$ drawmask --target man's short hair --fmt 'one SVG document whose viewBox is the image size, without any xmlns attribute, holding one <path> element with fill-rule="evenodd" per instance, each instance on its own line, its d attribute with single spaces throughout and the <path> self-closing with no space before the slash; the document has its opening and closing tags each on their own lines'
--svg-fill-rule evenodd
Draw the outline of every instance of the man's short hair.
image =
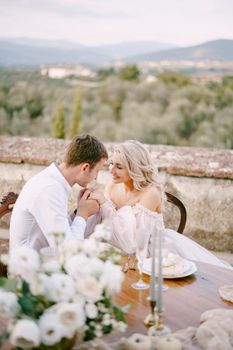
<svg viewBox="0 0 233 350">
<path fill-rule="evenodd" d="M 106 149 L 102 142 L 101 142 L 95 137 L 87 134 L 85 135 L 80 135 L 75 137 L 71 142 L 68 149 L 65 157 L 65 161 L 68 166 L 74 166 L 78 165 L 82 163 L 89 163 L 92 169 L 102 158 L 108 159 L 108 154 Z"/>
</svg>

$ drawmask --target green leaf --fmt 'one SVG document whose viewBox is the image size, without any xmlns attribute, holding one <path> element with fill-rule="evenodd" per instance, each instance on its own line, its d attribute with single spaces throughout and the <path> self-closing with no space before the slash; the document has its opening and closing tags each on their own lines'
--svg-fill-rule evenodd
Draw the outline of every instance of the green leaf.
<svg viewBox="0 0 233 350">
<path fill-rule="evenodd" d="M 90 326 L 89 327 L 85 332 L 84 339 L 84 341 L 90 341 L 94 339 L 95 339 L 96 335 L 95 337 L 94 328 Z"/>
<path fill-rule="evenodd" d="M 9 336 L 8 332 L 4 332 L 4 333 L 0 335 L 0 348 L 2 348 L 2 346 L 6 340 L 7 340 Z"/>
<path fill-rule="evenodd" d="M 0 280 L 0 287 L 5 289 L 5 286 L 8 281 L 8 279 L 4 277 L 1 277 Z"/>
<path fill-rule="evenodd" d="M 103 334 L 107 334 L 111 332 L 112 330 L 112 325 L 106 325 L 105 327 L 104 325 L 102 329 L 103 333 Z"/>
<path fill-rule="evenodd" d="M 24 314 L 34 319 L 36 319 L 36 303 L 31 299 L 27 297 L 21 296 L 23 297 L 19 297 L 18 301 L 21 307 Z"/>
<path fill-rule="evenodd" d="M 112 302 L 110 298 L 105 297 L 102 302 L 107 308 L 110 308 L 112 306 Z"/>
<path fill-rule="evenodd" d="M 38 298 L 34 297 L 32 299 L 35 305 L 35 313 L 37 318 L 38 318 L 43 314 L 44 310 L 50 307 L 50 306 L 54 304 L 41 296 L 36 297 Z"/>
<path fill-rule="evenodd" d="M 125 322 L 124 312 L 123 312 L 121 308 L 115 305 L 113 306 L 113 310 L 116 320 L 119 321 Z"/>
<path fill-rule="evenodd" d="M 30 288 L 29 289 L 29 284 L 25 281 L 23 281 L 22 287 L 22 291 L 24 296 L 29 295 L 31 295 Z"/>
<path fill-rule="evenodd" d="M 5 291 L 10 292 L 16 293 L 17 291 L 17 283 L 16 279 L 10 279 L 4 278 L 0 278 L 0 288 L 3 288 Z"/>
</svg>

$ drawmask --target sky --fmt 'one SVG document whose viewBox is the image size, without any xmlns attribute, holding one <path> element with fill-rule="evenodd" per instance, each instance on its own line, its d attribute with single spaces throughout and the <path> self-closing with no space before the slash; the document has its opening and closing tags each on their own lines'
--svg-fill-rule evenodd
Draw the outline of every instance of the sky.
<svg viewBox="0 0 233 350">
<path fill-rule="evenodd" d="M 21 37 L 32 38 L 66 40 L 92 46 L 133 41 L 153 41 L 185 46 L 198 44 L 208 40 L 223 39 L 233 39 L 233 0 L 0 0 L 0 38 L 17 38 Z"/>
</svg>

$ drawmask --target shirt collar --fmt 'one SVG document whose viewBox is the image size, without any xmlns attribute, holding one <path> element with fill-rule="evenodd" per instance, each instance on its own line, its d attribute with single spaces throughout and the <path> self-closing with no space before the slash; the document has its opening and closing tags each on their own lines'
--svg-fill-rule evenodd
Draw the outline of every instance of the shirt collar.
<svg viewBox="0 0 233 350">
<path fill-rule="evenodd" d="M 69 193 L 70 193 L 72 189 L 72 188 L 66 179 L 61 172 L 58 167 L 55 163 L 51 163 L 48 168 L 49 173 L 54 177 L 56 178 L 56 180 L 60 182 L 68 194 Z"/>
</svg>

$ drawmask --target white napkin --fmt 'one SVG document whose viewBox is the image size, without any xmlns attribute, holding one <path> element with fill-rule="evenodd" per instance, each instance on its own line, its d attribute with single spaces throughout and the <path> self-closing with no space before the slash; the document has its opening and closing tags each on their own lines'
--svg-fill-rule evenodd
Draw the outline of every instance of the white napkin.
<svg viewBox="0 0 233 350">
<path fill-rule="evenodd" d="M 190 263 L 186 260 L 178 256 L 178 257 L 175 261 L 174 259 L 174 264 L 169 266 L 162 266 L 163 275 L 166 276 L 177 276 L 181 275 L 190 268 Z"/>
<path fill-rule="evenodd" d="M 163 276 L 177 276 L 181 275 L 188 270 L 190 266 L 190 262 L 189 261 L 184 259 L 180 256 L 176 254 L 169 252 L 166 253 L 168 254 L 161 254 L 163 255 L 162 266 L 162 270 Z M 150 273 L 151 271 L 151 258 L 145 260 L 143 264 L 143 269 L 148 272 Z M 155 266 L 157 267 L 157 262 L 155 262 Z M 157 270 L 156 273 L 157 275 Z"/>
<path fill-rule="evenodd" d="M 183 260 L 180 256 L 171 252 L 169 252 L 165 255 L 163 255 L 162 264 L 163 267 L 168 267 L 173 266 L 177 264 L 182 260 Z"/>
<path fill-rule="evenodd" d="M 219 287 L 219 289 L 218 290 L 221 297 L 223 299 L 227 301 L 229 301 L 233 303 L 233 285 L 226 285 Z"/>
</svg>

